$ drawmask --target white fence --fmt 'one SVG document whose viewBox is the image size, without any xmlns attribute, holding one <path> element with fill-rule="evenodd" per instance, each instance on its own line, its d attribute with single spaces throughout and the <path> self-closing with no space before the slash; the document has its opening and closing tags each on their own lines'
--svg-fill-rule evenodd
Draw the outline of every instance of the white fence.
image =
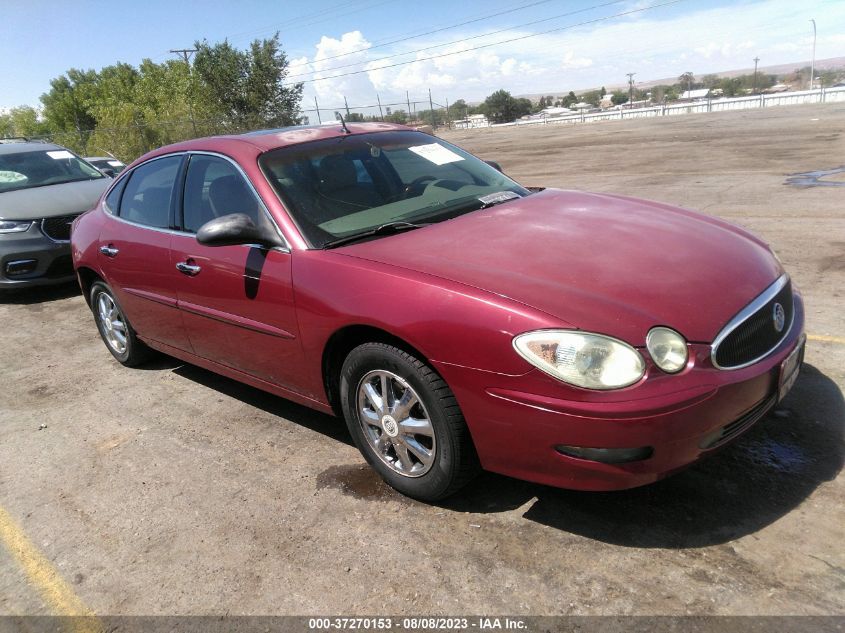
<svg viewBox="0 0 845 633">
<path fill-rule="evenodd" d="M 759 108 L 786 105 L 839 102 L 845 102 L 845 87 L 835 87 L 801 91 L 730 98 L 710 99 L 684 103 L 673 103 L 634 109 L 617 109 L 600 112 L 573 114 L 560 117 L 553 117 L 525 120 L 501 124 L 493 124 L 488 127 L 497 127 L 521 125 L 554 124 L 568 124 L 589 123 L 598 121 L 667 116 Z"/>
</svg>

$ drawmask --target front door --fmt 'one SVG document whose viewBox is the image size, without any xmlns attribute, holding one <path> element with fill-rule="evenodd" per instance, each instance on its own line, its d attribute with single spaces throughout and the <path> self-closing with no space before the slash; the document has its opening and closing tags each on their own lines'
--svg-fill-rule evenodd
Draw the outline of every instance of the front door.
<svg viewBox="0 0 845 633">
<path fill-rule="evenodd" d="M 192 154 L 187 168 L 182 209 L 182 233 L 173 235 L 171 245 L 172 267 L 179 270 L 176 286 L 178 302 L 189 340 L 196 354 L 277 385 L 301 392 L 300 370 L 302 355 L 294 306 L 291 272 L 291 254 L 283 250 L 244 245 L 212 247 L 199 244 L 193 235 L 206 221 L 233 213 L 248 214 L 257 225 L 273 222 L 260 200 L 238 168 L 227 159 L 216 155 Z"/>
</svg>

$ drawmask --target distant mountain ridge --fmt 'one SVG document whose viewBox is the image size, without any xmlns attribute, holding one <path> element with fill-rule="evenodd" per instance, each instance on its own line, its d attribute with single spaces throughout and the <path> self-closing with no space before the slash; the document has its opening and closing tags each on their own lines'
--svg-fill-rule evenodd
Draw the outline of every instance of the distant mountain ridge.
<svg viewBox="0 0 845 633">
<path fill-rule="evenodd" d="M 806 60 L 775 65 L 758 67 L 758 73 L 765 74 L 782 74 L 789 73 L 798 68 L 810 66 L 811 60 Z M 517 97 L 537 100 L 541 97 L 551 95 L 559 96 L 568 93 L 570 89 L 577 93 L 581 93 L 602 88 L 600 86 L 574 89 L 570 88 L 540 92 L 515 95 Z M 825 70 L 845 68 L 845 56 L 815 60 L 815 70 Z M 714 75 L 727 78 L 754 73 L 753 66 L 746 68 L 715 72 L 695 73 L 696 79 L 708 75 Z M 648 80 L 636 83 L 637 88 L 642 89 L 664 84 L 673 84 L 678 82 L 677 77 Z M 618 89 L 625 90 L 629 89 L 627 83 L 604 84 L 604 86 L 608 92 Z"/>
</svg>

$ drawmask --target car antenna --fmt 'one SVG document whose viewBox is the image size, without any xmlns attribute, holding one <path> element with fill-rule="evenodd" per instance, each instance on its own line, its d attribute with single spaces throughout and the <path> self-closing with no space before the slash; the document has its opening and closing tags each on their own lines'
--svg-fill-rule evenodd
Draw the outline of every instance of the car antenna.
<svg viewBox="0 0 845 633">
<path fill-rule="evenodd" d="M 342 115 L 338 111 L 337 116 L 341 123 L 342 129 L 346 134 L 351 134 L 350 130 L 347 128 L 346 124 Z"/>
</svg>

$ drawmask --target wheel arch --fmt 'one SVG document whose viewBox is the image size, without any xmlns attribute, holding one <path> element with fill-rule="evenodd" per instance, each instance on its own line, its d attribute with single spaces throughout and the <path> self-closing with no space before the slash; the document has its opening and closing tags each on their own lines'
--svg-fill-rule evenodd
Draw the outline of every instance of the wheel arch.
<svg viewBox="0 0 845 633">
<path fill-rule="evenodd" d="M 100 281 L 105 282 L 101 276 L 97 272 L 90 268 L 85 266 L 77 268 L 77 274 L 81 289 L 86 302 L 90 306 L 90 294 L 91 288 L 95 282 Z"/>
<path fill-rule="evenodd" d="M 405 340 L 381 328 L 371 325 L 356 324 L 345 326 L 332 334 L 325 344 L 322 357 L 322 372 L 325 391 L 330 405 L 337 416 L 342 418 L 340 391 L 340 373 L 345 359 L 354 348 L 362 344 L 372 342 L 392 345 L 414 356 L 420 360 L 429 363 L 428 358 L 421 351 Z"/>
</svg>

